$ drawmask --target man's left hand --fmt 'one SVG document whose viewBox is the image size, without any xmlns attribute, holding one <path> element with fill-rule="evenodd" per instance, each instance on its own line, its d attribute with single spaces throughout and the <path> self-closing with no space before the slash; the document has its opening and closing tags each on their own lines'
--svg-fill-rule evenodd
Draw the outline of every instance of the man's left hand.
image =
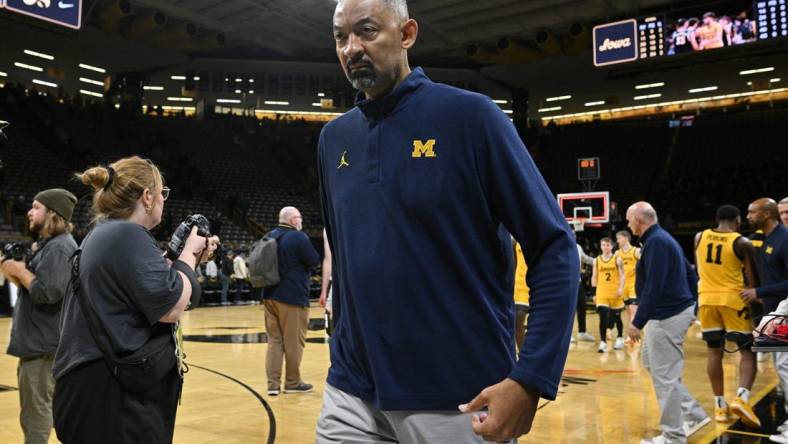
<svg viewBox="0 0 788 444">
<path fill-rule="evenodd" d="M 459 410 L 464 413 L 477 412 L 487 406 L 487 412 L 481 412 L 472 416 L 472 426 L 474 433 L 481 436 L 485 441 L 498 442 L 511 440 L 529 432 L 537 409 L 539 394 L 525 388 L 517 382 L 508 378 L 497 384 L 486 388 L 470 402 L 459 406 Z"/>
<path fill-rule="evenodd" d="M 627 329 L 627 334 L 630 339 L 635 342 L 640 340 L 641 338 L 641 333 L 640 329 L 639 329 L 633 325 L 629 325 Z"/>
</svg>

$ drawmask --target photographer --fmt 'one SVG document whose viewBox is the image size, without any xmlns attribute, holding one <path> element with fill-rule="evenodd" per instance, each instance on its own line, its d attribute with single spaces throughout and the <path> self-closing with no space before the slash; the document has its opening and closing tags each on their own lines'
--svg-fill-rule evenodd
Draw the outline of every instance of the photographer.
<svg viewBox="0 0 788 444">
<path fill-rule="evenodd" d="M 59 341 L 58 325 L 63 297 L 69 280 L 70 272 L 69 259 L 78 246 L 70 233 L 74 227 L 69 223 L 77 198 L 71 193 L 62 189 L 52 189 L 39 192 L 27 214 L 30 230 L 40 236 L 27 263 L 5 256 L 0 267 L 4 276 L 19 288 L 8 354 L 19 357 L 18 380 L 21 410 L 20 421 L 27 443 L 47 443 L 52 427 L 52 399 L 55 381 L 52 376 L 53 357 Z"/>
<path fill-rule="evenodd" d="M 172 441 L 177 405 L 182 383 L 180 342 L 177 338 L 177 324 L 194 293 L 199 291 L 194 270 L 198 264 L 205 261 L 216 248 L 219 239 L 198 236 L 195 226 L 186 240 L 179 258 L 171 264 L 162 256 L 162 252 L 150 231 L 160 223 L 164 202 L 169 194 L 158 168 L 150 162 L 135 156 L 119 160 L 107 167 L 97 166 L 77 175 L 80 180 L 94 189 L 93 208 L 97 224 L 81 244 L 81 255 L 77 255 L 78 277 L 72 283 L 76 288 L 66 296 L 61 328 L 61 341 L 55 357 L 54 374 L 56 381 L 54 400 L 54 419 L 58 438 L 64 443 L 163 443 Z"/>
</svg>

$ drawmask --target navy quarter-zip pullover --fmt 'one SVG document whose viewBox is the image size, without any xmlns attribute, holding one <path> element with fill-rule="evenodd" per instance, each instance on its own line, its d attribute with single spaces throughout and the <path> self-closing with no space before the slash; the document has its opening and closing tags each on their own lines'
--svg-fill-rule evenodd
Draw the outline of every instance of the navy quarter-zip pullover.
<svg viewBox="0 0 788 444">
<path fill-rule="evenodd" d="M 641 237 L 642 244 L 641 259 L 636 266 L 636 290 L 638 305 L 637 312 L 631 324 L 641 330 L 650 319 L 663 320 L 678 314 L 696 302 L 697 277 L 683 253 L 677 241 L 666 231 L 656 224 L 647 230 Z"/>
<path fill-rule="evenodd" d="M 761 284 L 756 290 L 758 297 L 763 299 L 765 312 L 769 313 L 775 309 L 779 302 L 788 297 L 788 228 L 780 224 L 768 236 L 764 236 L 762 246 L 756 249 L 756 262 Z"/>
<path fill-rule="evenodd" d="M 567 354 L 576 302 L 579 268 L 575 241 L 551 191 L 547 187 L 508 117 L 487 97 L 430 81 L 420 68 L 415 70 L 386 97 L 358 102 L 358 106 L 325 126 L 320 136 L 318 158 L 324 218 L 334 262 L 334 295 L 335 331 L 330 342 L 331 360 L 328 383 L 383 410 L 452 410 L 474 398 L 481 390 L 508 377 L 554 400 Z M 532 304 L 528 331 L 517 363 L 514 358 L 512 277 L 513 262 L 509 231 L 524 246 Z"/>
</svg>

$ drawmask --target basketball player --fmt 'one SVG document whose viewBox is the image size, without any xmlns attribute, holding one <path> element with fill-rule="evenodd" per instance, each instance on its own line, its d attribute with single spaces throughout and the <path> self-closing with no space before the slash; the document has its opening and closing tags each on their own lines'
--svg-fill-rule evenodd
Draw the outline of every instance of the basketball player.
<svg viewBox="0 0 788 444">
<path fill-rule="evenodd" d="M 703 15 L 703 25 L 697 28 L 692 38 L 697 42 L 697 50 L 700 51 L 723 47 L 723 28 L 717 20 L 716 18 L 716 14 L 712 12 L 708 12 Z"/>
<path fill-rule="evenodd" d="M 778 209 L 781 222 L 784 226 L 788 227 L 788 197 L 783 197 L 785 198 L 781 199 L 778 205 Z"/>
<path fill-rule="evenodd" d="M 640 257 L 640 248 L 631 245 L 631 235 L 629 231 L 623 230 L 616 233 L 616 240 L 619 248 L 615 254 L 622 261 L 624 272 L 624 287 L 622 296 L 626 307 L 629 322 L 631 322 L 637 307 L 636 282 L 636 267 Z"/>
<path fill-rule="evenodd" d="M 596 287 L 595 302 L 599 316 L 599 325 L 600 341 L 598 352 L 603 353 L 608 352 L 607 339 L 607 330 L 611 322 L 611 316 L 619 316 L 619 323 L 617 327 L 617 336 L 614 347 L 616 350 L 624 348 L 623 327 L 620 323 L 620 314 L 625 306 L 623 297 L 624 275 L 623 262 L 611 252 L 613 247 L 611 238 L 605 237 L 600 240 L 602 255 L 594 259 L 591 286 Z"/>
<path fill-rule="evenodd" d="M 348 80 L 360 91 L 355 108 L 325 125 L 317 148 L 324 220 L 334 261 L 334 312 L 336 329 L 330 343 L 331 361 L 316 436 L 318 443 L 360 442 L 471 443 L 510 441 L 530 431 L 540 398 L 555 399 L 569 348 L 579 265 L 572 236 L 563 214 L 507 115 L 487 97 L 431 81 L 421 68 L 411 70 L 407 54 L 418 39 L 418 23 L 409 17 L 406 0 L 338 0 L 332 23 L 337 57 Z M 515 362 L 512 299 L 514 260 L 509 232 L 526 247 L 522 253 L 528 265 L 531 313 L 528 336 Z"/>
<path fill-rule="evenodd" d="M 683 18 L 680 18 L 677 23 L 676 28 L 671 37 L 671 42 L 673 46 L 673 50 L 675 54 L 679 54 L 683 53 L 692 52 L 693 48 L 690 41 L 691 37 L 691 33 L 689 29 L 689 21 Z"/>
<path fill-rule="evenodd" d="M 695 255 L 698 274 L 699 309 L 698 314 L 704 339 L 708 348 L 707 370 L 715 400 L 715 421 L 728 422 L 731 412 L 740 418 L 749 427 L 760 427 L 760 422 L 749 404 L 750 391 L 755 378 L 756 368 L 755 357 L 749 346 L 752 340 L 749 308 L 739 293 L 746 287 L 757 287 L 757 279 L 754 262 L 755 251 L 750 240 L 737 233 L 741 223 L 740 211 L 733 205 L 723 205 L 716 212 L 717 227 L 700 232 L 695 236 Z M 740 333 L 735 341 L 740 348 L 739 385 L 735 399 L 729 408 L 724 398 L 723 349 L 726 331 Z"/>
<path fill-rule="evenodd" d="M 528 268 L 524 258 L 522 247 L 519 243 L 515 243 L 515 277 L 514 290 L 515 312 L 515 340 L 518 352 L 522 347 L 524 339 L 527 314 L 530 308 L 529 303 L 530 296 L 529 292 L 529 288 L 526 282 L 526 277 Z"/>
</svg>

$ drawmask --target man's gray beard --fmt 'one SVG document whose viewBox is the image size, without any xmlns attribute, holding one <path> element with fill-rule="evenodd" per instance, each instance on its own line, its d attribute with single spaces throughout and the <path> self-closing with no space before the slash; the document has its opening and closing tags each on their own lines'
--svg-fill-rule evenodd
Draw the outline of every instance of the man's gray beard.
<svg viewBox="0 0 788 444">
<path fill-rule="evenodd" d="M 363 75 L 359 75 L 355 77 L 351 77 L 350 81 L 352 86 L 356 89 L 360 91 L 367 91 L 375 87 L 378 82 L 378 77 L 373 73 L 365 74 Z"/>
</svg>

